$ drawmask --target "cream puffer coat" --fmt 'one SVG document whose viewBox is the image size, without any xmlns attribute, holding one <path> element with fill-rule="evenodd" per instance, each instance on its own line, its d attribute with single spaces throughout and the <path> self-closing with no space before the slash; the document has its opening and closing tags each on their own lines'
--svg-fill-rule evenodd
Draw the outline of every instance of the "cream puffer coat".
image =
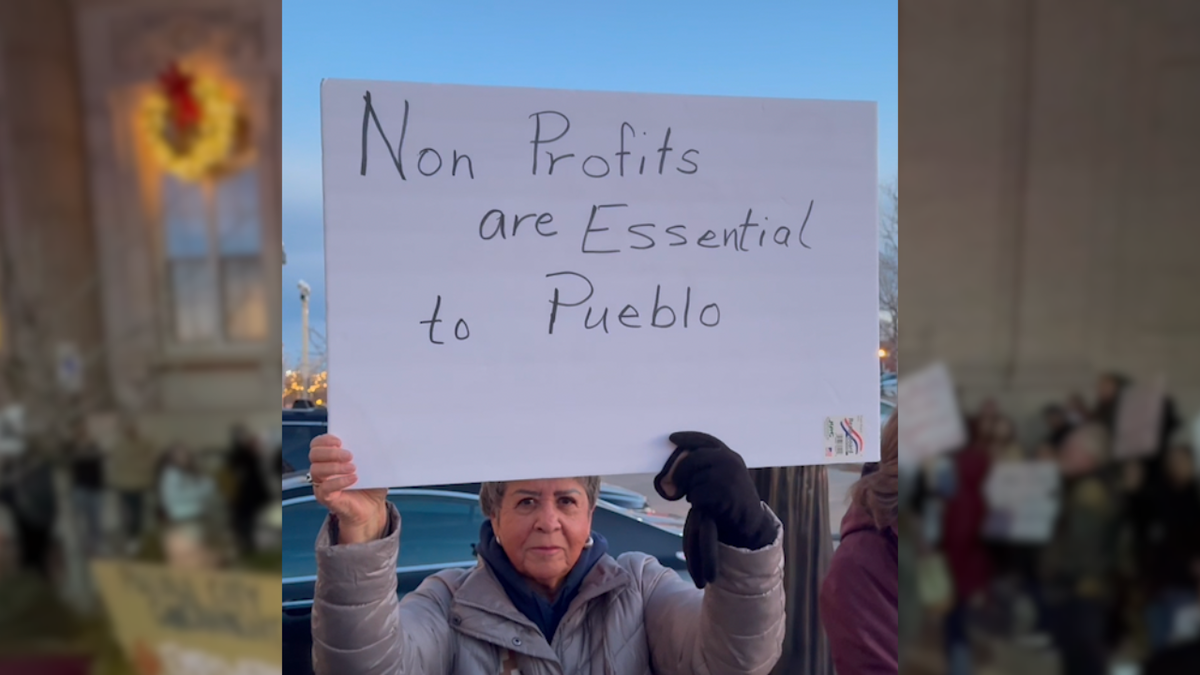
<svg viewBox="0 0 1200 675">
<path fill-rule="evenodd" d="M 590 571 L 550 644 L 537 627 L 514 607 L 486 562 L 468 570 L 445 570 L 430 577 L 401 601 L 397 599 L 396 569 L 400 536 L 400 515 L 391 504 L 389 534 L 378 541 L 351 545 L 330 545 L 335 528 L 327 518 L 316 545 L 318 570 L 312 620 L 314 670 L 322 675 L 767 675 L 781 655 L 785 618 L 783 583 L 782 525 L 775 542 L 757 552 L 720 545 L 720 572 L 717 580 L 701 591 L 645 553 L 626 553 L 615 559 L 606 555 Z"/>
</svg>

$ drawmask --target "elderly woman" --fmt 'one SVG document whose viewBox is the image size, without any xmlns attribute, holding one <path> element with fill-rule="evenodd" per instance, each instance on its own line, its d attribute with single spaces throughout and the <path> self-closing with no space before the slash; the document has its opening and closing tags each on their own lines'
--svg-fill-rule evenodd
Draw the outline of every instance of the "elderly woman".
<svg viewBox="0 0 1200 675">
<path fill-rule="evenodd" d="M 351 454 L 335 436 L 323 436 L 313 440 L 311 477 L 317 499 L 331 511 L 316 544 L 318 570 L 312 624 L 316 674 L 443 675 L 603 675 L 768 674 L 781 654 L 784 624 L 782 525 L 759 498 L 741 457 L 712 436 L 685 431 L 670 436 L 677 448 L 656 480 L 656 487 L 666 499 L 687 498 L 692 505 L 683 542 L 695 587 L 648 555 L 628 552 L 615 559 L 607 554 L 605 538 L 591 529 L 600 481 L 595 477 L 484 483 L 480 503 L 488 519 L 481 529 L 480 563 L 471 570 L 446 570 L 433 575 L 401 601 L 397 599 L 395 570 L 402 529 L 401 517 L 382 489 L 352 490 L 357 480 Z"/>
</svg>

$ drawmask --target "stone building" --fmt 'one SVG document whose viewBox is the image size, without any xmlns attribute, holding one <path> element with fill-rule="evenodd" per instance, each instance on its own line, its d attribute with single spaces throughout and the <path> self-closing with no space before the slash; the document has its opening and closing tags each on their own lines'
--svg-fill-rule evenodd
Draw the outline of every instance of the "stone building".
<svg viewBox="0 0 1200 675">
<path fill-rule="evenodd" d="M 157 446 L 178 439 L 199 447 L 225 443 L 231 425 L 242 420 L 266 432 L 278 427 L 280 268 L 280 154 L 281 3 L 276 0 L 41 0 L 0 3 L 0 268 L 0 359 L 20 360 L 28 370 L 20 391 L 0 391 L 0 401 L 22 399 L 31 418 L 52 421 L 71 411 L 94 417 L 129 416 Z"/>
<path fill-rule="evenodd" d="M 1090 394 L 1096 374 L 1114 368 L 1139 379 L 1163 374 L 1188 417 L 1200 411 L 1200 228 L 1197 224 L 1196 188 L 1200 181 L 1200 3 L 1189 0 L 986 0 L 968 3 L 928 0 L 900 5 L 901 180 L 905 196 L 901 281 L 905 327 L 900 349 L 906 371 L 942 358 L 952 366 L 969 405 L 992 393 L 1019 416 L 1074 390 Z"/>
</svg>

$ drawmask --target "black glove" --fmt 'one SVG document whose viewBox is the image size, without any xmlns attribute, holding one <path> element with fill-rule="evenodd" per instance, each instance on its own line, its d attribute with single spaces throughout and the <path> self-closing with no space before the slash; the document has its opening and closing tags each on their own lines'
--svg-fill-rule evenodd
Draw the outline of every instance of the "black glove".
<svg viewBox="0 0 1200 675">
<path fill-rule="evenodd" d="M 656 490 L 663 498 L 673 501 L 685 497 L 692 506 L 685 523 L 683 544 L 688 569 L 699 589 L 717 578 L 718 542 L 738 548 L 757 550 L 773 543 L 778 532 L 774 521 L 763 507 L 759 496 L 742 458 L 714 436 L 698 432 L 675 432 L 669 438 L 677 447 L 654 481 Z"/>
</svg>

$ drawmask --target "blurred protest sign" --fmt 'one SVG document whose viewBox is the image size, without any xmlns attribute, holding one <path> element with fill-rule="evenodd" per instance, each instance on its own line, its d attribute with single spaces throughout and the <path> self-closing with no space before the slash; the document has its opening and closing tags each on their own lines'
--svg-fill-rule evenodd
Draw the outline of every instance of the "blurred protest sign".
<svg viewBox="0 0 1200 675">
<path fill-rule="evenodd" d="M 1171 640 L 1173 644 L 1183 644 L 1200 639 L 1200 603 L 1194 602 L 1182 607 L 1177 608 L 1172 619 L 1172 635 Z"/>
<path fill-rule="evenodd" d="M 234 675 L 279 675 L 282 671 L 282 636 L 279 609 L 279 577 L 241 573 L 176 570 L 166 566 L 108 561 L 94 561 L 92 568 L 119 641 L 139 673 L 147 675 L 207 675 L 211 673 Z"/>
<path fill-rule="evenodd" d="M 1113 457 L 1118 460 L 1144 456 L 1152 453 L 1158 448 L 1166 399 L 1166 383 L 1164 377 L 1160 376 L 1148 381 L 1131 384 L 1121 395 L 1113 444 Z"/>
<path fill-rule="evenodd" d="M 899 398 L 903 411 L 903 420 L 900 426 L 900 458 L 902 462 L 918 462 L 937 454 L 962 447 L 967 442 L 967 433 L 957 399 L 952 376 L 947 366 L 940 362 L 926 367 L 913 374 L 902 376 L 899 382 Z"/>
<path fill-rule="evenodd" d="M 985 532 L 989 538 L 1008 542 L 1030 544 L 1046 543 L 1051 539 L 1059 509 L 1059 493 L 1061 477 L 1057 464 L 1050 461 L 1003 461 L 992 465 L 983 490 L 990 510 Z"/>
<path fill-rule="evenodd" d="M 361 487 L 658 471 L 671 450 L 665 436 L 675 430 L 700 429 L 729 442 L 752 467 L 876 461 L 879 407 L 876 112 L 874 103 L 659 95 L 326 80 L 321 89 L 330 427 L 354 453 Z"/>
<path fill-rule="evenodd" d="M 23 408 L 15 403 L 0 409 L 0 457 L 20 455 L 24 448 L 24 417 Z"/>
</svg>

